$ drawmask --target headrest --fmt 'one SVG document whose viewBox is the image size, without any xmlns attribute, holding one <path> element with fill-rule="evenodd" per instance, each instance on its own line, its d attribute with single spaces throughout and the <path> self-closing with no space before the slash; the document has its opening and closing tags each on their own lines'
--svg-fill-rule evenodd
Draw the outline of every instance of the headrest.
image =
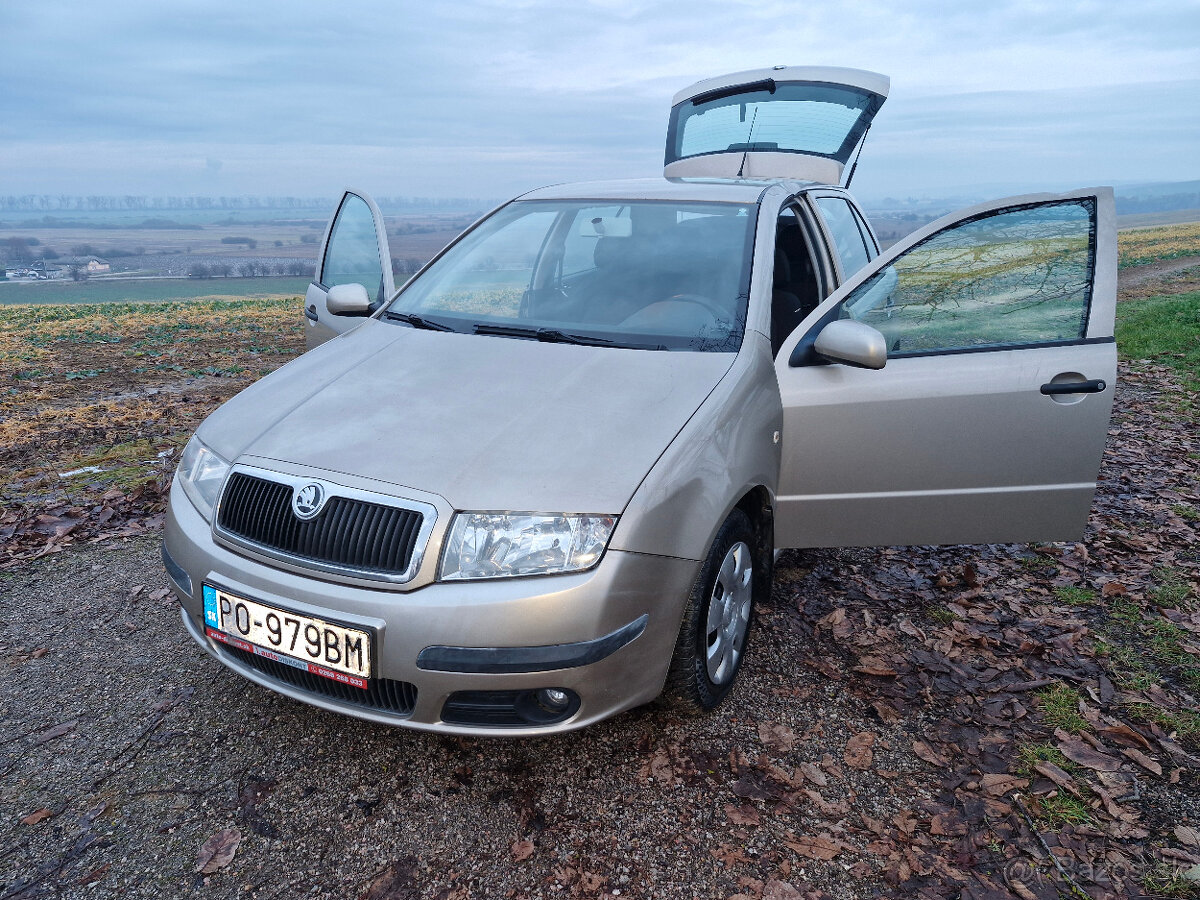
<svg viewBox="0 0 1200 900">
<path fill-rule="evenodd" d="M 608 236 L 598 238 L 593 254 L 594 263 L 597 268 L 610 269 L 618 266 L 627 255 L 630 242 L 629 238 Z"/>
<path fill-rule="evenodd" d="M 787 283 L 791 282 L 791 269 L 790 262 L 786 254 L 781 248 L 777 248 L 775 252 L 775 257 L 773 281 L 774 284 Z"/>
</svg>

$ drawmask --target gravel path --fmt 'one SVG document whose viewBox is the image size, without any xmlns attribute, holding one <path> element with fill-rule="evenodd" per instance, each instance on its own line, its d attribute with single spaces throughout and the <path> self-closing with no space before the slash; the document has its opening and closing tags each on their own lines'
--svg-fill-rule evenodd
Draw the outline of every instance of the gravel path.
<svg viewBox="0 0 1200 900">
<path fill-rule="evenodd" d="M 873 894 L 872 883 L 849 880 L 840 864 L 805 874 L 805 861 L 780 843 L 817 820 L 805 809 L 778 816 L 752 833 L 728 821 L 724 807 L 742 802 L 732 792 L 731 754 L 764 754 L 758 722 L 777 723 L 797 735 L 796 747 L 768 754 L 793 768 L 803 764 L 830 769 L 824 798 L 834 804 L 872 796 L 876 816 L 896 805 L 887 779 L 874 773 L 847 773 L 826 754 L 866 727 L 867 711 L 824 676 L 805 667 L 779 610 L 764 610 L 752 665 L 743 673 L 737 702 L 712 717 L 684 720 L 655 705 L 561 738 L 530 741 L 485 741 L 435 737 L 372 725 L 320 711 L 252 685 L 208 658 L 183 632 L 173 598 L 152 599 L 162 580 L 156 540 L 145 539 L 113 548 L 95 547 L 57 554 L 0 581 L 0 653 L 6 672 L 0 691 L 0 848 L 0 897 L 360 897 L 375 880 L 378 898 L 547 896 L 726 897 L 774 878 L 823 883 L 843 897 Z M 208 878 L 195 874 L 197 852 L 209 837 L 228 826 L 238 828 L 242 838 L 232 864 Z M 921 768 L 904 743 L 904 754 L 877 747 L 876 757 L 891 770 Z M 42 808 L 54 815 L 30 826 L 18 820 Z"/>
</svg>

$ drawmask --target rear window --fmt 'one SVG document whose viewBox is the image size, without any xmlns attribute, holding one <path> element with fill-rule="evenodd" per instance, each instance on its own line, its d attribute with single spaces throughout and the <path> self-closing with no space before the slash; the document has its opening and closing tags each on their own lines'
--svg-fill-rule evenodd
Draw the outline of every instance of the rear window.
<svg viewBox="0 0 1200 900">
<path fill-rule="evenodd" d="M 795 152 L 830 158 L 845 163 L 883 99 L 873 92 L 849 86 L 807 82 L 782 83 L 758 82 L 745 91 L 709 99 L 704 94 L 673 107 L 669 126 L 666 163 L 702 154 L 745 150 Z"/>
</svg>

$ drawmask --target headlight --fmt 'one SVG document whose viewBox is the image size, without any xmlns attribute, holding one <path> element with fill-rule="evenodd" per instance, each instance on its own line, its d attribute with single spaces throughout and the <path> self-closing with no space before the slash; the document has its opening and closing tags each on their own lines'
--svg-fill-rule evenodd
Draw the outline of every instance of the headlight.
<svg viewBox="0 0 1200 900">
<path fill-rule="evenodd" d="M 217 501 L 220 489 L 230 465 L 193 436 L 185 447 L 177 471 L 177 475 L 186 494 L 206 520 L 211 520 L 214 507 Z"/>
<path fill-rule="evenodd" d="M 441 579 L 449 580 L 566 573 L 586 570 L 597 563 L 604 551 L 617 520 L 615 516 L 514 513 L 462 512 L 455 515 L 441 565 Z"/>
</svg>

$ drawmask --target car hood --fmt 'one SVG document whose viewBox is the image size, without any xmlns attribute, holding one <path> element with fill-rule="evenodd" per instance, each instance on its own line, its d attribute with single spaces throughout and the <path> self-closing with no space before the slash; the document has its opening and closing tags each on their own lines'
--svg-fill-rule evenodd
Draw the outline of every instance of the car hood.
<svg viewBox="0 0 1200 900">
<path fill-rule="evenodd" d="M 327 342 L 248 388 L 211 415 L 199 431 L 201 439 L 227 459 L 273 460 L 439 494 L 457 509 L 620 513 L 652 465 L 729 369 L 735 354 L 651 351 L 556 344 L 519 339 L 426 331 L 370 320 L 343 337 Z"/>
</svg>

